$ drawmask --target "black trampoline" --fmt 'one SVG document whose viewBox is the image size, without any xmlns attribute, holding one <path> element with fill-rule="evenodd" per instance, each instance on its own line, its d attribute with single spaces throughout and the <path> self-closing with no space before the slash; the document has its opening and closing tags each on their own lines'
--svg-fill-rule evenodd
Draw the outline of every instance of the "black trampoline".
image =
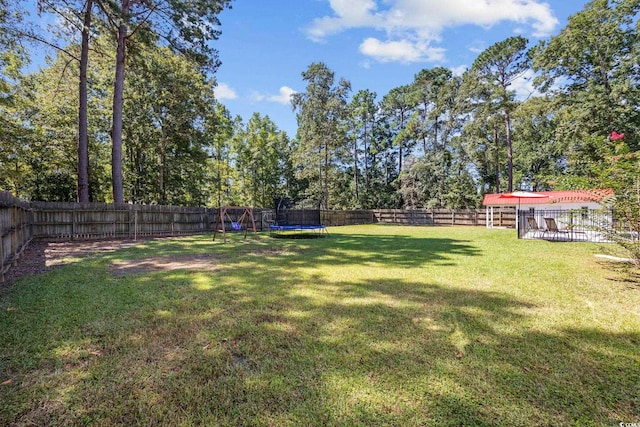
<svg viewBox="0 0 640 427">
<path fill-rule="evenodd" d="M 319 207 L 319 203 L 301 202 L 297 203 L 290 199 L 278 198 L 274 200 L 275 216 L 275 223 L 270 226 L 271 235 L 274 237 L 285 238 L 310 238 L 328 237 L 328 232 L 326 227 L 321 221 L 321 215 Z M 309 205 L 315 206 L 309 210 Z"/>
</svg>

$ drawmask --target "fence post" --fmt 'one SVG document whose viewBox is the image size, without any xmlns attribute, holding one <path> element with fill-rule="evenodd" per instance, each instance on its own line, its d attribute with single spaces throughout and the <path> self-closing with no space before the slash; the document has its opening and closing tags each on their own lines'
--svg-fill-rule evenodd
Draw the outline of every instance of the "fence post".
<svg viewBox="0 0 640 427">
<path fill-rule="evenodd" d="M 17 245 L 17 235 L 16 231 L 17 227 L 17 208 L 12 206 L 11 211 L 11 223 L 12 221 L 11 228 L 11 253 L 13 254 L 11 264 L 14 267 L 16 263 Z"/>
<path fill-rule="evenodd" d="M 133 219 L 132 208 L 133 205 L 128 205 L 128 209 L 127 211 L 128 215 L 128 219 L 127 223 L 128 223 L 127 231 L 127 235 L 129 239 L 131 239 L 133 231 L 132 230 L 133 223 L 132 222 Z"/>
<path fill-rule="evenodd" d="M 4 252 L 4 238 L 3 231 L 4 230 L 0 229 L 0 283 L 4 283 L 4 257 L 5 259 Z"/>
</svg>

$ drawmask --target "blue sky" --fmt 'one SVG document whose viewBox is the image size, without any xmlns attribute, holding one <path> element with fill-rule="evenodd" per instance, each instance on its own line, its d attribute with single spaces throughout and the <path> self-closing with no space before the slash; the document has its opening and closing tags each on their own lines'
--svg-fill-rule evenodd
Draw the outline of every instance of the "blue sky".
<svg viewBox="0 0 640 427">
<path fill-rule="evenodd" d="M 391 88 L 410 83 L 421 69 L 444 66 L 459 74 L 474 61 L 478 54 L 494 43 L 518 34 L 528 38 L 531 45 L 558 33 L 567 23 L 567 18 L 583 9 L 587 2 L 580 0 L 266 0 L 234 0 L 232 8 L 221 13 L 222 35 L 214 44 L 219 52 L 222 64 L 216 75 L 219 85 L 216 91 L 217 98 L 235 115 L 240 115 L 246 122 L 254 112 L 269 116 L 280 129 L 295 137 L 297 123 L 289 102 L 290 93 L 306 90 L 301 74 L 313 62 L 324 62 L 335 73 L 336 79 L 345 78 L 351 82 L 353 93 L 363 88 L 377 92 L 379 101 Z M 522 79 L 514 87 L 523 96 L 532 91 L 529 80 Z"/>
</svg>

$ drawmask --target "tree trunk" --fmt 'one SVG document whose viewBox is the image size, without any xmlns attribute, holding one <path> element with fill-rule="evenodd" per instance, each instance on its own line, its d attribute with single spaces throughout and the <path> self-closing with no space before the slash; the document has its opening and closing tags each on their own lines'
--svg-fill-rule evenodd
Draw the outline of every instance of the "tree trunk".
<svg viewBox="0 0 640 427">
<path fill-rule="evenodd" d="M 355 196 L 355 200 L 356 206 L 359 206 L 359 198 L 358 165 L 358 147 L 357 138 L 358 137 L 354 138 L 354 176 Z"/>
<path fill-rule="evenodd" d="M 438 139 L 439 131 L 438 127 L 439 123 L 438 121 L 438 117 L 437 114 L 434 120 L 434 152 L 437 147 L 438 149 Z"/>
<path fill-rule="evenodd" d="M 369 189 L 369 180 L 368 157 L 368 141 L 367 126 L 365 121 L 364 130 L 364 148 L 363 146 L 364 152 L 363 154 L 364 158 L 364 176 L 365 194 L 367 194 Z"/>
<path fill-rule="evenodd" d="M 510 113 L 506 111 L 505 116 L 506 138 L 507 149 L 508 153 L 507 155 L 508 159 L 508 192 L 513 192 L 513 152 L 511 130 L 510 121 Z"/>
<path fill-rule="evenodd" d="M 87 0 L 82 33 L 81 51 L 79 77 L 79 100 L 78 123 L 78 148 L 77 171 L 78 186 L 77 189 L 77 200 L 81 203 L 89 203 L 88 144 L 88 105 L 87 82 L 87 74 L 89 47 L 89 42 L 93 0 Z"/>
<path fill-rule="evenodd" d="M 324 192 L 323 196 L 324 202 L 324 209 L 328 211 L 328 201 L 329 197 L 328 182 L 329 173 L 328 175 L 329 163 L 329 148 L 327 143 L 325 141 L 324 150 L 325 148 L 324 165 L 324 170 L 325 174 L 324 181 Z"/>
<path fill-rule="evenodd" d="M 160 153 L 159 181 L 159 199 L 160 197 L 159 204 L 166 204 L 165 174 L 166 172 L 166 137 L 163 135 L 161 142 Z"/>
<path fill-rule="evenodd" d="M 123 190 L 122 165 L 122 141 L 123 119 L 123 103 L 124 89 L 125 67 L 125 51 L 128 29 L 125 21 L 129 12 L 130 0 L 122 0 L 121 17 L 122 21 L 118 28 L 117 39 L 116 62 L 113 101 L 111 138 L 112 140 L 112 182 L 114 203 L 124 203 Z"/>
<path fill-rule="evenodd" d="M 496 149 L 495 173 L 495 177 L 496 193 L 500 193 L 500 157 L 499 152 L 500 150 L 498 136 L 498 131 L 496 127 L 494 125 L 494 141 Z"/>
</svg>

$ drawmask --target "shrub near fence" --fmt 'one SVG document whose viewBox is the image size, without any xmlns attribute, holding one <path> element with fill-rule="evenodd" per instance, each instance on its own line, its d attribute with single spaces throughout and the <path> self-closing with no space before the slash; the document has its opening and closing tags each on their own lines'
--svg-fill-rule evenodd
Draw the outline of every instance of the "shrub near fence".
<svg viewBox="0 0 640 427">
<path fill-rule="evenodd" d="M 32 219 L 29 204 L 16 198 L 7 192 L 0 192 L 0 283 L 4 283 L 4 274 L 11 266 L 15 264 L 23 249 L 28 245 L 32 238 L 32 234 L 31 223 Z"/>
</svg>

